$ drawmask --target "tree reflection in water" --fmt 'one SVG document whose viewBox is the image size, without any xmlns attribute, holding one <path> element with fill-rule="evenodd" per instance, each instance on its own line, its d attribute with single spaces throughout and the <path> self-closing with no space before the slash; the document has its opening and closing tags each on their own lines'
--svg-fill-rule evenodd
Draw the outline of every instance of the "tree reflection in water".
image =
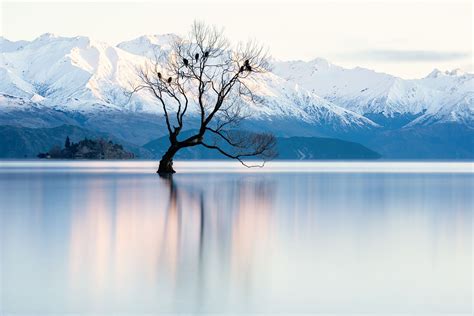
<svg viewBox="0 0 474 316">
<path fill-rule="evenodd" d="M 206 294 L 212 297 L 239 295 L 250 296 L 251 282 L 259 279 L 253 263 L 265 257 L 265 253 L 256 249 L 271 249 L 268 245 L 271 241 L 274 227 L 272 217 L 274 186 L 273 181 L 263 178 L 249 177 L 245 179 L 237 178 L 230 180 L 225 177 L 207 183 L 198 175 L 189 177 L 180 176 L 160 177 L 160 184 L 167 189 L 168 197 L 162 247 L 169 252 L 161 251 L 164 256 L 175 255 L 176 295 L 180 296 L 195 289 L 197 308 L 206 306 Z M 235 290 L 239 293 L 230 293 Z"/>
<path fill-rule="evenodd" d="M 0 177 L 2 208 L 0 224 L 2 235 L 2 263 L 5 310 L 24 314 L 55 313 L 115 314 L 119 313 L 138 314 L 202 312 L 262 313 L 331 311 L 335 313 L 394 310 L 431 313 L 440 310 L 461 311 L 470 310 L 472 284 L 467 276 L 472 269 L 471 237 L 472 227 L 472 175 L 414 174 L 293 174 L 181 173 L 170 179 L 161 179 L 153 175 L 130 172 L 81 173 L 19 173 Z M 374 303 L 373 296 L 382 299 Z"/>
</svg>

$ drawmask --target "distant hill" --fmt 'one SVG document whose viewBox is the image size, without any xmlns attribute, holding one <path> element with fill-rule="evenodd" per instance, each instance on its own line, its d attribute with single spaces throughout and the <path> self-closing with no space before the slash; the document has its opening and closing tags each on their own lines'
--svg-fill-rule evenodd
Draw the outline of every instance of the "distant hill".
<svg viewBox="0 0 474 316">
<path fill-rule="evenodd" d="M 377 135 L 354 141 L 346 141 L 335 138 L 317 137 L 277 137 L 277 149 L 279 153 L 278 159 L 374 159 L 381 158 L 409 159 L 414 157 L 420 159 L 429 159 L 434 152 L 439 159 L 467 159 L 474 156 L 474 140 L 471 129 L 460 130 L 458 126 L 444 125 L 443 133 L 433 134 L 431 126 L 414 129 L 407 128 L 399 130 L 382 132 Z M 142 146 L 132 144 L 108 133 L 102 133 L 69 124 L 51 128 L 32 128 L 0 125 L 0 158 L 35 158 L 39 152 L 47 152 L 52 146 L 63 146 L 65 138 L 69 136 L 72 142 L 76 142 L 85 138 L 94 139 L 103 138 L 123 145 L 125 150 L 132 152 L 137 159 L 159 159 L 166 149 L 168 142 L 167 135 L 151 141 Z M 178 153 L 177 159 L 223 159 L 226 158 L 214 151 L 198 147 L 184 149 Z M 184 131 L 180 137 L 186 137 L 190 132 Z M 392 139 L 391 143 L 383 141 L 388 139 Z M 368 148 L 360 144 L 368 144 Z"/>
<path fill-rule="evenodd" d="M 308 137 L 277 137 L 277 143 L 278 159 L 312 160 L 325 159 L 377 159 L 382 156 L 374 151 L 360 144 L 332 138 Z M 182 149 L 176 156 L 177 159 L 229 159 L 214 151 L 199 146 Z M 169 142 L 167 137 L 162 137 L 145 144 L 143 147 L 148 150 L 156 157 L 160 157 L 167 148 Z"/>
<path fill-rule="evenodd" d="M 47 153 L 39 153 L 36 157 L 43 159 L 78 159 L 101 160 L 114 160 L 135 159 L 134 154 L 126 151 L 122 145 L 113 143 L 111 140 L 106 140 L 102 138 L 96 139 L 90 139 L 86 138 L 76 143 L 70 141 L 70 137 L 66 137 L 64 148 L 57 146 L 53 146 Z"/>
<path fill-rule="evenodd" d="M 53 146 L 58 146 L 62 147 L 67 136 L 69 136 L 72 141 L 76 142 L 85 138 L 94 139 L 102 138 L 110 140 L 123 145 L 125 149 L 133 153 L 136 157 L 145 158 L 152 158 L 151 153 L 140 147 L 103 133 L 88 130 L 77 126 L 66 125 L 50 128 L 33 128 L 10 126 L 0 126 L 0 158 L 36 158 L 37 154 L 41 152 L 48 152 Z"/>
<path fill-rule="evenodd" d="M 472 160 L 474 156 L 474 127 L 461 126 L 453 123 L 448 123 L 436 126 L 426 126 L 414 128 L 405 128 L 397 130 L 385 131 L 364 139 L 362 142 L 382 154 L 383 157 L 388 157 L 391 159 L 445 159 L 453 160 L 462 159 L 468 159 Z"/>
<path fill-rule="evenodd" d="M 307 137 L 290 137 L 288 138 L 277 138 L 277 147 L 279 154 L 279 159 L 377 159 L 382 158 L 380 154 L 358 143 L 331 138 Z"/>
</svg>

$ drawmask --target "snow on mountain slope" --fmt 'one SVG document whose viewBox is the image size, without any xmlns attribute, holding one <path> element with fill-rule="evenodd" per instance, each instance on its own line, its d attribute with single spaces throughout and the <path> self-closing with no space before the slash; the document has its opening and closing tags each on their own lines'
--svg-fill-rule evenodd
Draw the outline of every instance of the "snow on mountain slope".
<svg viewBox="0 0 474 316">
<path fill-rule="evenodd" d="M 126 108 L 131 106 L 128 102 L 128 98 L 124 93 L 135 79 L 136 67 L 144 63 L 145 58 L 131 54 L 120 49 L 100 42 L 96 42 L 86 37 L 76 37 L 72 38 L 58 37 L 51 34 L 45 34 L 14 52 L 3 52 L 0 56 L 0 66 L 8 70 L 14 76 L 20 78 L 34 87 L 34 93 L 38 94 L 45 98 L 45 104 L 63 107 L 72 110 L 85 110 L 96 107 Z"/>
<path fill-rule="evenodd" d="M 452 122 L 462 123 L 467 126 L 472 126 L 474 122 L 474 74 L 464 73 L 458 69 L 442 72 L 436 69 L 426 77 L 415 81 L 432 89 L 439 91 L 442 95 L 439 99 L 440 107 L 436 108 L 429 108 L 424 114 L 408 124 L 408 126 L 423 125 L 429 125 L 437 123 L 454 123 Z"/>
<path fill-rule="evenodd" d="M 119 43 L 117 47 L 122 49 L 133 54 L 144 56 L 153 60 L 155 59 L 156 54 L 158 54 L 162 51 L 169 52 L 172 48 L 172 44 L 175 40 L 180 38 L 174 34 L 165 34 L 163 35 L 145 35 L 132 40 Z"/>
<path fill-rule="evenodd" d="M 36 94 L 35 89 L 32 85 L 25 81 L 8 69 L 0 66 L 0 78 L 3 78 L 0 82 L 0 91 L 3 93 L 14 96 L 30 98 Z"/>
<path fill-rule="evenodd" d="M 10 52 L 15 51 L 21 48 L 29 43 L 28 41 L 11 41 L 1 36 L 0 37 L 0 52 Z"/>
<path fill-rule="evenodd" d="M 437 90 L 445 92 L 449 94 L 459 94 L 470 93 L 474 91 L 474 74 L 465 73 L 459 69 L 455 69 L 451 71 L 447 71 L 443 72 L 435 68 L 429 75 L 424 78 L 416 80 L 415 81 L 423 85 L 431 88 Z"/>
<path fill-rule="evenodd" d="M 162 110 L 151 96 L 142 92 L 130 99 L 123 93 L 131 88 L 131 84 L 137 80 L 136 70 L 147 61 L 147 57 L 154 56 L 157 50 L 168 52 L 175 35 L 151 36 L 144 36 L 132 41 L 122 43 L 115 47 L 83 37 L 69 38 L 45 34 L 15 51 L 2 52 L 0 56 L 0 66 L 8 76 L 0 88 L 0 92 L 26 97 L 40 95 L 43 99 L 42 104 L 74 111 L 86 111 L 127 110 L 156 113 Z M 250 105 L 249 110 L 254 118 L 259 119 L 276 117 L 301 120 L 310 124 L 323 125 L 336 130 L 346 130 L 352 128 L 370 128 L 378 126 L 368 119 L 325 100 L 269 72 L 252 83 L 256 94 L 264 101 L 257 106 Z M 189 112 L 197 111 L 197 106 L 191 106 Z"/>
<path fill-rule="evenodd" d="M 426 126 L 438 123 L 460 123 L 472 128 L 474 123 L 474 93 L 470 92 L 462 95 L 456 95 L 443 99 L 445 105 L 435 111 L 429 111 L 406 125 L 412 127 L 418 125 L 422 125 Z"/>
<path fill-rule="evenodd" d="M 250 113 L 253 118 L 289 117 L 296 118 L 308 123 L 323 125 L 341 130 L 363 127 L 368 128 L 377 127 L 377 125 L 368 119 L 351 111 L 342 108 L 328 101 L 323 99 L 312 93 L 272 73 L 268 73 L 249 83 L 252 87 L 258 97 L 263 100 L 262 104 L 257 105 L 249 104 Z M 154 59 L 160 51 L 168 52 L 171 48 L 171 44 L 178 36 L 171 34 L 165 35 L 159 35 L 143 36 L 136 39 L 118 44 L 117 46 L 132 53 Z"/>
<path fill-rule="evenodd" d="M 28 98 L 19 97 L 17 96 L 13 96 L 8 94 L 0 93 L 0 100 L 1 108 L 3 109 L 8 108 L 19 109 L 23 109 L 27 108 L 31 106 L 38 106 L 38 104 L 33 102 Z"/>
<path fill-rule="evenodd" d="M 313 124 L 330 127 L 337 130 L 345 130 L 353 128 L 371 128 L 379 126 L 366 118 L 358 114 L 338 106 L 304 89 L 302 89 L 293 83 L 283 79 L 272 73 L 267 73 L 247 84 L 250 87 L 252 87 L 258 97 L 263 100 L 261 104 L 248 104 L 251 110 L 254 118 L 258 118 L 287 117 L 293 117 L 308 123 Z"/>
<path fill-rule="evenodd" d="M 470 148 L 474 123 L 474 75 L 457 71 L 443 72 L 436 70 L 423 79 L 407 80 L 361 68 L 345 69 L 321 59 L 310 61 L 275 62 L 274 70 L 250 82 L 262 103 L 249 105 L 247 114 L 252 116 L 243 127 L 250 130 L 269 131 L 281 136 L 312 136 L 339 137 L 369 144 L 389 157 L 413 157 L 412 147 L 421 148 L 425 157 L 472 157 L 472 150 L 466 155 L 457 154 Z M 142 91 L 130 99 L 125 93 L 137 78 L 136 70 L 158 52 L 169 52 L 175 34 L 145 36 L 113 46 L 84 37 L 61 37 L 45 34 L 34 40 L 13 42 L 0 37 L 0 125 L 15 125 L 34 128 L 73 125 L 107 133 L 140 145 L 166 133 L 162 117 L 161 107 L 154 98 Z M 199 124 L 195 116 L 187 117 L 190 128 L 196 128 Z M 188 114 L 196 114 L 197 106 L 191 103 Z"/>
<path fill-rule="evenodd" d="M 323 59 L 316 59 L 309 62 L 300 61 L 280 62 L 274 62 L 274 73 L 294 82 L 334 103 L 363 115 L 368 113 L 381 114 L 388 117 L 392 117 L 396 114 L 403 114 L 407 113 L 414 114 L 421 113 L 429 108 L 439 109 L 440 105 L 437 101 L 442 93 L 426 87 L 415 81 L 405 80 L 386 74 L 362 68 L 347 69 L 334 65 Z"/>
<path fill-rule="evenodd" d="M 296 119 L 308 123 L 340 130 L 377 127 L 377 114 L 392 120 L 401 114 L 409 117 L 401 124 L 431 124 L 435 122 L 471 122 L 473 117 L 474 74 L 462 74 L 458 71 L 448 72 L 433 71 L 426 79 L 406 80 L 389 75 L 362 68 L 347 69 L 334 65 L 323 59 L 316 59 L 310 62 L 296 61 L 274 63 L 274 70 L 252 82 L 255 92 L 263 101 L 259 106 L 249 105 L 252 116 L 259 119 L 286 118 Z M 30 42 L 25 41 L 13 42 L 0 37 L 0 93 L 24 98 L 52 107 L 57 107 L 69 111 L 129 111 L 159 113 L 161 108 L 151 96 L 145 93 L 136 94 L 130 100 L 126 93 L 137 79 L 136 70 L 159 52 L 168 53 L 177 36 L 172 34 L 142 36 L 133 40 L 120 43 L 116 47 L 84 37 L 61 37 L 50 34 L 45 34 Z M 191 106 L 190 113 L 197 110 L 197 106 Z"/>
</svg>

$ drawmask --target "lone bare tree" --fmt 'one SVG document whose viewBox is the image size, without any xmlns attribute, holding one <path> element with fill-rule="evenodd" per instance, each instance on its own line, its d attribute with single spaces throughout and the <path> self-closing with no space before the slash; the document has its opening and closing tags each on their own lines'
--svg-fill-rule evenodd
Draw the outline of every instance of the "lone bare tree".
<svg viewBox="0 0 474 316">
<path fill-rule="evenodd" d="M 253 42 L 232 47 L 221 30 L 196 22 L 192 26 L 188 39 L 175 38 L 171 51 L 156 55 L 155 60 L 138 70 L 138 83 L 134 88 L 134 92 L 142 90 L 148 91 L 162 107 L 169 136 L 170 145 L 161 159 L 157 173 L 162 174 L 170 174 L 175 172 L 173 168 L 173 158 L 178 151 L 184 148 L 199 145 L 219 152 L 223 155 L 237 160 L 247 167 L 252 167 L 243 160 L 252 157 L 256 157 L 264 162 L 275 156 L 275 137 L 267 133 L 254 133 L 238 131 L 238 124 L 248 116 L 247 105 L 261 101 L 254 93 L 249 83 L 252 78 L 268 71 L 269 65 L 267 56 L 262 47 Z M 195 107 L 198 119 L 198 128 L 194 134 L 183 139 L 177 139 L 185 125 L 185 121 L 190 115 L 190 107 Z"/>
</svg>

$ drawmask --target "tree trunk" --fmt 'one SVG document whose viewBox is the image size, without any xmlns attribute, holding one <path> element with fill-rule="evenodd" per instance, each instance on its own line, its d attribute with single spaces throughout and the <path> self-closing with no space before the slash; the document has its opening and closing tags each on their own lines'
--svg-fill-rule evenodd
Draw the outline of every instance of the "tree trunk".
<svg viewBox="0 0 474 316">
<path fill-rule="evenodd" d="M 174 145 L 172 145 L 163 156 L 161 160 L 160 159 L 159 167 L 157 171 L 158 174 L 163 175 L 167 175 L 174 174 L 175 170 L 173 168 L 173 158 L 176 153 L 180 148 Z"/>
</svg>

